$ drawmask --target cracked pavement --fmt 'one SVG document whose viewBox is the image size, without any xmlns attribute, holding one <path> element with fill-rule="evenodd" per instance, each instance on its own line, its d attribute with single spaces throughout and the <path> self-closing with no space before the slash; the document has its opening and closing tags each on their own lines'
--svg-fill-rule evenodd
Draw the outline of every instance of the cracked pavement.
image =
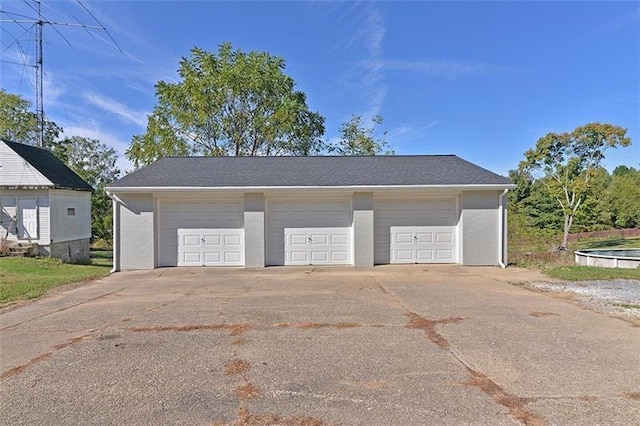
<svg viewBox="0 0 640 426">
<path fill-rule="evenodd" d="M 509 283 L 543 279 L 534 271 L 448 265 L 402 265 L 366 269 L 331 267 L 294 267 L 251 270 L 228 268 L 179 268 L 119 273 L 14 309 L 0 309 L 0 408 L 3 424 L 289 424 L 293 425 L 352 424 L 640 424 L 640 327 Z"/>
</svg>

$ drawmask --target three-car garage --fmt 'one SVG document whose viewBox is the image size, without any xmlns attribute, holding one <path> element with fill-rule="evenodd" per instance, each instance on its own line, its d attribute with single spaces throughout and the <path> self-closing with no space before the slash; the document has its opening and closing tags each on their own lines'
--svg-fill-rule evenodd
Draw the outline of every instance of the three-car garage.
<svg viewBox="0 0 640 426">
<path fill-rule="evenodd" d="M 431 263 L 453 263 L 483 265 L 504 265 L 506 254 L 506 228 L 505 193 L 513 185 L 509 180 L 454 156 L 389 156 L 385 157 L 268 157 L 250 158 L 228 157 L 180 157 L 166 158 L 134 172 L 107 187 L 114 204 L 114 270 L 182 266 L 236 266 L 253 267 L 307 265 L 339 265 L 370 266 L 386 264 Z"/>
</svg>

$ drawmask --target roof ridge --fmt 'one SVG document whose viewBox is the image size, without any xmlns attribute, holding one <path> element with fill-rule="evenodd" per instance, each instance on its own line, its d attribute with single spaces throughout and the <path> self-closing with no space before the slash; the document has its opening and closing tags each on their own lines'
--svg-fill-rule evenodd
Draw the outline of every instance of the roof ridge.
<svg viewBox="0 0 640 426">
<path fill-rule="evenodd" d="M 454 154 L 402 154 L 398 155 L 394 154 L 395 155 L 355 155 L 351 156 L 333 155 L 310 155 L 288 156 L 206 156 L 202 155 L 194 156 L 166 156 L 156 161 L 159 161 L 163 159 L 224 159 L 249 159 L 282 158 L 330 158 L 349 158 L 353 159 L 360 158 L 368 158 L 372 159 L 383 158 L 413 158 L 436 157 L 454 157 L 461 158 Z"/>
</svg>

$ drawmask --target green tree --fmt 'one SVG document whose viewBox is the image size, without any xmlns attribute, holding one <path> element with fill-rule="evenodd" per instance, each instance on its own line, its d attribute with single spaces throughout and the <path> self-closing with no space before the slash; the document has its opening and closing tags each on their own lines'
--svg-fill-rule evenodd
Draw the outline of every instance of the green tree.
<svg viewBox="0 0 640 426">
<path fill-rule="evenodd" d="M 247 53 L 233 49 L 230 43 L 223 43 L 216 54 L 197 48 L 192 48 L 191 57 L 182 59 L 179 64 L 180 81 L 176 83 L 161 81 L 156 84 L 157 105 L 149 117 L 145 134 L 135 136 L 126 154 L 136 167 L 148 164 L 164 156 L 177 155 L 200 155 L 211 156 L 228 155 L 245 156 L 268 155 L 306 155 L 318 152 L 323 148 L 324 118 L 319 113 L 310 111 L 303 92 L 294 90 L 294 80 L 283 72 L 285 67 L 284 59 L 265 52 L 254 51 Z"/>
<path fill-rule="evenodd" d="M 112 213 L 111 203 L 104 189 L 106 185 L 118 177 L 120 172 L 116 166 L 117 155 L 114 149 L 97 140 L 83 137 L 73 136 L 55 143 L 52 149 L 53 153 L 64 162 L 82 178 L 95 189 L 91 197 L 92 225 L 92 236 L 102 239 L 111 239 Z"/>
<path fill-rule="evenodd" d="M 640 226 L 640 170 L 636 170 L 632 167 L 620 166 L 614 170 L 608 194 L 608 199 L 612 217 L 613 225 L 618 228 L 627 228 Z"/>
<path fill-rule="evenodd" d="M 631 144 L 631 140 L 626 134 L 626 129 L 609 124 L 589 123 L 570 132 L 562 133 L 549 133 L 537 141 L 535 148 L 524 152 L 525 159 L 518 165 L 521 170 L 540 175 L 540 181 L 562 210 L 563 218 L 563 237 L 559 250 L 566 250 L 568 243 L 568 236 L 576 216 L 589 196 L 592 185 L 592 179 L 604 158 L 604 152 L 609 148 L 623 147 Z"/>
<path fill-rule="evenodd" d="M 342 124 L 339 129 L 340 137 L 337 142 L 327 147 L 329 153 L 346 156 L 360 156 L 384 154 L 385 155 L 393 155 L 394 153 L 390 148 L 386 140 L 386 131 L 379 137 L 375 136 L 375 127 L 382 124 L 383 118 L 379 115 L 373 116 L 371 126 L 367 127 L 361 115 L 352 115 L 350 120 Z"/>
<path fill-rule="evenodd" d="M 35 113 L 30 111 L 31 103 L 18 95 L 8 93 L 4 89 L 0 89 L 0 137 L 12 141 L 32 145 L 36 145 L 37 125 L 37 117 Z M 51 146 L 63 130 L 53 121 L 45 120 L 43 145 L 47 148 Z"/>
</svg>

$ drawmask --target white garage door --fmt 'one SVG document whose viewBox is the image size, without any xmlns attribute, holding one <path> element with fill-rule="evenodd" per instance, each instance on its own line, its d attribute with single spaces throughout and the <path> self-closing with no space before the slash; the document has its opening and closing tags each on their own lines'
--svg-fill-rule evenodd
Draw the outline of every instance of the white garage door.
<svg viewBox="0 0 640 426">
<path fill-rule="evenodd" d="M 268 204 L 268 239 L 267 262 L 270 265 L 347 264 L 351 264 L 352 255 L 351 232 L 351 199 L 331 199 L 315 200 L 271 200 Z"/>
<path fill-rule="evenodd" d="M 285 257 L 284 261 L 285 265 L 301 265 L 342 264 L 350 264 L 350 250 L 351 246 L 350 241 L 351 228 L 284 228 L 285 243 L 284 247 Z"/>
<path fill-rule="evenodd" d="M 159 200 L 159 266 L 181 266 L 214 265 L 221 266 L 244 265 L 243 202 L 242 198 L 229 200 L 204 200 L 196 201 L 174 200 Z"/>
<path fill-rule="evenodd" d="M 244 266 L 244 246 L 243 248 L 244 234 L 243 229 L 178 229 L 178 255 L 177 266 Z"/>
<path fill-rule="evenodd" d="M 376 200 L 374 207 L 375 235 L 375 264 L 400 263 L 457 263 L 457 206 L 455 198 L 443 198 L 441 199 L 406 200 Z"/>
</svg>

